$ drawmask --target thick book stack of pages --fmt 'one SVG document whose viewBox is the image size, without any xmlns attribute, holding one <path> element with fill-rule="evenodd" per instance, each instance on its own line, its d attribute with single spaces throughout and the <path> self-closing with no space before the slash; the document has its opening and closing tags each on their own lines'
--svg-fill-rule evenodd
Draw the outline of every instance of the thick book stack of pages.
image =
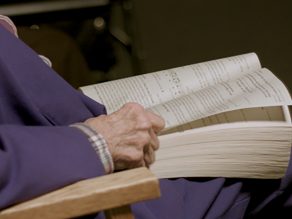
<svg viewBox="0 0 292 219">
<path fill-rule="evenodd" d="M 81 87 L 81 91 L 93 99 L 106 105 L 109 114 L 118 109 L 127 102 L 138 102 L 151 111 L 163 117 L 166 122 L 166 128 L 159 137 L 161 145 L 156 155 L 156 162 L 151 166 L 151 170 L 160 178 L 181 177 L 232 177 L 255 178 L 280 178 L 285 174 L 290 156 L 292 137 L 292 130 L 291 119 L 288 108 L 292 101 L 287 89 L 281 81 L 269 70 L 261 67 L 260 61 L 255 53 L 250 53 L 161 71 L 98 84 Z"/>
</svg>

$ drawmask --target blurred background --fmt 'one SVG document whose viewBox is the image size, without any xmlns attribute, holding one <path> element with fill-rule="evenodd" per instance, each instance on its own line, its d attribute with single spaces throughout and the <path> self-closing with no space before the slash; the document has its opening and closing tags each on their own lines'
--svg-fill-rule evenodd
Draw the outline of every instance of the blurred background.
<svg viewBox="0 0 292 219">
<path fill-rule="evenodd" d="M 177 1 L 169 0 L 44 0 L 2 0 L 0 4 L 0 14 L 7 15 L 17 24 L 20 38 L 40 54 L 44 55 L 51 59 L 54 69 L 71 84 L 76 87 L 130 76 L 220 58 L 251 52 L 257 52 L 263 66 L 273 71 L 287 86 L 291 91 L 292 85 L 292 2 L 288 0 L 269 1 L 265 0 L 183 0 Z"/>
</svg>

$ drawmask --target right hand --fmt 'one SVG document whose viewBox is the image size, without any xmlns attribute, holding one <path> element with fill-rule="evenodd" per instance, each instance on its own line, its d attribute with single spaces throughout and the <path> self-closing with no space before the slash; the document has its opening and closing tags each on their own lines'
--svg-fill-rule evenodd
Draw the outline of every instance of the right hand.
<svg viewBox="0 0 292 219">
<path fill-rule="evenodd" d="M 103 136 L 107 143 L 114 162 L 115 170 L 128 169 L 143 166 L 149 167 L 149 165 L 153 163 L 155 159 L 155 152 L 153 152 L 159 148 L 159 142 L 156 134 L 163 129 L 165 125 L 164 120 L 157 115 L 144 109 L 142 106 L 136 103 L 127 103 L 119 110 L 109 115 L 104 115 L 86 120 L 85 123 Z"/>
</svg>

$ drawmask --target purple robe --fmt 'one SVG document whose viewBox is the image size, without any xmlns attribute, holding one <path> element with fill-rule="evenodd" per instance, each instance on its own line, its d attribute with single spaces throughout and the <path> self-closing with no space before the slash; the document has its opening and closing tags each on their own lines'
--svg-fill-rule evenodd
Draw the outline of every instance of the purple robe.
<svg viewBox="0 0 292 219">
<path fill-rule="evenodd" d="M 31 198 L 83 179 L 99 176 L 105 174 L 102 165 L 84 134 L 77 129 L 68 127 L 69 124 L 82 121 L 90 117 L 104 114 L 105 110 L 103 106 L 91 100 L 77 91 L 62 79 L 29 48 L 22 42 L 0 26 L 0 209 Z M 222 218 L 226 219 L 253 218 L 284 218 L 284 213 L 288 214 L 288 218 L 292 218 L 290 210 L 292 205 L 291 187 L 292 183 L 292 164 L 284 178 L 277 180 L 261 180 L 210 178 L 185 178 L 166 180 L 160 180 L 161 198 L 149 201 L 134 204 L 132 208 L 137 218 L 154 219 Z M 103 218 L 102 213 L 97 216 Z"/>
</svg>

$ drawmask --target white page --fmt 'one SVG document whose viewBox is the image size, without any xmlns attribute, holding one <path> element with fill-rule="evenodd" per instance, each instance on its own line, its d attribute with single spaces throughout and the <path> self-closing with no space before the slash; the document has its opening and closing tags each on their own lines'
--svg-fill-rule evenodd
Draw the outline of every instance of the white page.
<svg viewBox="0 0 292 219">
<path fill-rule="evenodd" d="M 168 135 L 159 136 L 161 147 L 159 150 L 170 147 L 175 147 L 179 145 L 189 144 L 191 142 L 196 142 L 200 143 L 200 141 L 208 142 L 217 141 L 245 140 L 249 139 L 258 140 L 263 139 L 267 140 L 271 140 L 284 141 L 288 139 L 292 142 L 292 136 L 288 133 L 291 133 L 292 129 L 292 125 L 287 123 L 272 121 L 274 122 L 260 121 L 253 121 L 249 122 L 238 122 L 223 124 L 219 124 L 198 128 L 189 130 L 182 132 L 173 133 Z M 237 134 L 233 133 L 237 132 Z"/>
<path fill-rule="evenodd" d="M 170 129 L 164 130 L 159 135 L 164 135 L 166 134 L 185 131 L 191 129 L 202 127 L 209 126 L 217 124 L 232 123 L 242 121 L 248 122 L 253 121 L 280 121 L 284 122 L 291 123 L 291 119 L 286 120 L 283 110 L 283 106 L 275 106 L 271 107 L 263 107 L 247 108 L 224 112 L 193 121 L 175 127 Z"/>
<path fill-rule="evenodd" d="M 105 105 L 109 113 L 110 113 L 118 109 L 127 102 L 135 102 L 139 103 L 145 107 L 150 107 L 160 103 L 168 101 L 174 98 L 180 97 L 190 92 L 200 90 L 222 82 L 234 79 L 247 72 L 256 70 L 261 68 L 259 60 L 255 52 L 247 54 L 231 57 L 190 65 L 157 72 L 103 83 L 81 87 L 82 92 L 93 99 Z"/>
<path fill-rule="evenodd" d="M 152 107 L 151 110 L 165 119 L 166 123 L 166 128 L 170 128 L 190 122 L 195 120 L 226 111 L 237 110 L 235 109 L 245 108 L 269 106 L 291 105 L 291 98 L 289 92 L 283 84 L 273 73 L 266 69 L 260 69 L 260 70 L 250 73 L 243 74 L 242 77 L 236 78 L 233 80 L 221 83 L 192 93 Z"/>
<path fill-rule="evenodd" d="M 291 124 L 280 122 L 250 122 L 226 124 L 215 125 L 191 130 L 180 133 L 176 133 L 159 137 L 160 143 L 160 147 L 156 154 L 156 162 L 150 168 L 159 178 L 180 177 L 193 177 L 212 176 L 227 177 L 278 178 L 283 176 L 287 168 L 290 155 L 292 138 L 291 134 L 292 128 Z"/>
</svg>

